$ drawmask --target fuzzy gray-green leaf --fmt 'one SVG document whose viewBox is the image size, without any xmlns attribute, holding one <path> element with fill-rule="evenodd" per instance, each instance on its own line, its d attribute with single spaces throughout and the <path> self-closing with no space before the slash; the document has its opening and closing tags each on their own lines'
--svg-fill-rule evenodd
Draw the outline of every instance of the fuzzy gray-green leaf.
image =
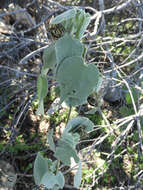
<svg viewBox="0 0 143 190">
<path fill-rule="evenodd" d="M 57 185 L 58 183 L 58 182 L 56 178 L 55 174 L 51 173 L 53 172 L 47 171 L 44 175 L 41 180 L 41 183 L 39 184 L 43 184 L 47 187 L 45 188 L 52 189 L 56 183 Z"/>
<path fill-rule="evenodd" d="M 65 128 L 63 135 L 62 133 L 62 140 L 68 143 L 69 143 L 69 145 L 73 147 L 74 148 L 75 148 L 80 139 L 80 135 L 79 137 L 78 133 L 68 133 Z"/>
<path fill-rule="evenodd" d="M 70 166 L 71 162 L 71 158 L 75 158 L 74 159 L 77 164 L 79 162 L 79 158 L 78 158 L 76 150 L 65 141 L 61 140 L 59 140 L 58 144 L 58 148 L 57 146 L 56 151 L 54 155 L 57 159 L 64 163 L 65 165 Z"/>
<path fill-rule="evenodd" d="M 58 64 L 66 58 L 68 57 L 77 56 L 82 56 L 83 50 L 84 52 L 84 47 L 80 42 L 79 40 L 72 38 L 72 36 L 67 34 L 65 35 L 57 41 L 55 47 L 56 51 L 56 55 Z"/>
<path fill-rule="evenodd" d="M 90 22 L 90 16 L 87 12 L 86 14 L 83 10 L 78 10 L 77 14 L 76 15 L 74 24 L 77 29 L 75 35 L 76 38 L 80 39 L 82 38 L 85 31 Z"/>
<path fill-rule="evenodd" d="M 47 75 L 39 75 L 37 82 L 37 91 L 39 102 L 38 111 L 37 109 L 37 114 L 44 114 L 44 110 L 43 101 L 46 96 L 48 92 L 48 82 L 46 76 Z"/>
<path fill-rule="evenodd" d="M 64 132 L 73 132 L 77 130 L 75 129 L 79 129 L 77 128 L 81 127 L 86 131 L 84 132 L 89 132 L 93 130 L 94 125 L 93 122 L 86 117 L 82 117 L 78 116 L 79 117 L 76 117 L 69 121 Z"/>
<path fill-rule="evenodd" d="M 76 11 L 76 9 L 71 9 L 67 11 L 66 11 L 63 13 L 57 16 L 51 20 L 50 24 L 58 24 L 70 19 L 74 17 L 75 17 Z"/>
<path fill-rule="evenodd" d="M 53 68 L 56 64 L 56 57 L 55 48 L 55 44 L 54 43 L 52 44 L 47 48 L 44 50 L 43 57 L 43 71 L 48 68 Z"/>
<path fill-rule="evenodd" d="M 44 99 L 47 94 L 48 90 L 48 82 L 46 76 L 47 75 L 39 75 L 37 82 L 37 90 L 38 98 L 40 99 Z"/>
<path fill-rule="evenodd" d="M 99 77 L 99 73 L 97 67 L 94 65 L 90 65 L 84 64 L 83 58 L 78 56 L 75 56 L 71 57 L 64 59 L 65 60 L 61 63 L 57 72 L 57 81 L 59 82 L 60 88 L 60 96 L 62 101 L 66 101 L 67 104 L 71 106 L 77 106 L 82 104 L 86 102 L 87 98 L 96 88 L 98 83 Z"/>
<path fill-rule="evenodd" d="M 48 165 L 48 161 L 44 158 L 42 158 L 44 157 L 39 154 L 41 153 L 38 153 L 35 160 L 34 165 L 34 178 L 36 185 L 40 185 L 41 180 L 44 175 L 49 169 Z"/>
<path fill-rule="evenodd" d="M 59 187 L 62 189 L 64 187 L 65 181 L 63 174 L 59 171 L 58 170 L 56 177 L 56 178 L 58 182 Z"/>
</svg>

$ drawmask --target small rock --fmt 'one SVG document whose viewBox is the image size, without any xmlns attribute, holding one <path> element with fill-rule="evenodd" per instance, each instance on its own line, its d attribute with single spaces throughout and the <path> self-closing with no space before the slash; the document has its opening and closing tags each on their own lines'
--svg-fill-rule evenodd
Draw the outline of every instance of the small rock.
<svg viewBox="0 0 143 190">
<path fill-rule="evenodd" d="M 118 101 L 122 99 L 122 92 L 121 88 L 117 87 L 109 87 L 107 90 L 106 94 L 104 96 L 104 100 L 108 102 L 114 102 Z"/>
<path fill-rule="evenodd" d="M 120 87 L 120 86 L 115 85 L 117 84 L 116 81 L 115 81 L 110 78 L 116 74 L 113 74 L 113 72 L 111 77 L 111 75 L 107 73 L 107 74 L 104 75 L 104 77 L 102 87 L 103 91 L 102 89 L 103 93 L 103 99 L 108 102 L 112 102 L 121 101 L 119 100 L 123 99 L 123 92 L 121 88 Z"/>
<path fill-rule="evenodd" d="M 3 160 L 0 160 L 0 190 L 12 190 L 15 184 L 17 179 L 17 175 L 15 173 L 13 166 L 11 165 L 7 162 Z"/>
</svg>

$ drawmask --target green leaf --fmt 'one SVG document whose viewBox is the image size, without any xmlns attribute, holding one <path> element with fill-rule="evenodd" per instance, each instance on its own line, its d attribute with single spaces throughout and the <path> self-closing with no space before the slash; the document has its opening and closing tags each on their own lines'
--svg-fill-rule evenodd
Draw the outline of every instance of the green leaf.
<svg viewBox="0 0 143 190">
<path fill-rule="evenodd" d="M 56 177 L 56 178 L 58 182 L 59 187 L 62 189 L 64 187 L 65 181 L 63 174 L 59 171 L 58 170 Z"/>
<path fill-rule="evenodd" d="M 79 137 L 78 133 L 73 133 L 75 134 L 69 133 L 65 130 L 64 131 L 64 132 L 62 136 L 62 140 L 66 142 L 71 146 L 74 148 L 75 148 L 80 139 L 80 135 Z"/>
<path fill-rule="evenodd" d="M 52 190 L 59 190 L 59 187 L 58 186 L 54 186 Z"/>
<path fill-rule="evenodd" d="M 90 22 L 90 18 L 91 19 L 89 14 L 84 11 L 80 9 L 71 9 L 63 13 L 52 19 L 50 23 L 53 24 L 57 24 L 62 23 L 62 24 L 64 27 L 67 33 L 71 34 L 73 36 L 78 39 L 80 39 L 82 38 L 85 31 Z"/>
<path fill-rule="evenodd" d="M 55 145 L 53 139 L 53 129 L 52 129 L 48 132 L 47 137 L 47 139 L 51 150 L 54 152 L 55 152 Z"/>
<path fill-rule="evenodd" d="M 39 75 L 37 82 L 37 91 L 39 102 L 37 113 L 38 114 L 44 114 L 44 111 L 43 100 L 46 96 L 48 92 L 48 82 L 46 76 L 47 75 Z"/>
<path fill-rule="evenodd" d="M 38 106 L 38 108 L 36 112 L 36 115 L 40 115 L 40 114 L 44 115 L 44 104 L 43 100 L 40 100 Z"/>
<path fill-rule="evenodd" d="M 55 44 L 54 43 L 52 44 L 47 48 L 44 50 L 43 57 L 43 64 L 42 73 L 46 74 L 48 73 L 45 73 L 45 69 L 47 72 L 49 68 L 53 68 L 56 64 L 56 55 L 55 48 Z"/>
<path fill-rule="evenodd" d="M 81 127 L 84 128 L 85 132 L 89 132 L 93 130 L 94 126 L 94 123 L 86 117 L 82 117 L 78 116 L 79 117 L 76 117 L 69 121 L 64 132 L 76 132 L 77 128 L 78 130 L 80 126 Z"/>
<path fill-rule="evenodd" d="M 44 175 L 41 180 L 41 183 L 39 184 L 43 184 L 47 187 L 45 188 L 52 189 L 56 183 L 57 185 L 58 183 L 58 182 L 55 175 L 51 172 L 49 171 L 47 171 Z"/>
<path fill-rule="evenodd" d="M 65 32 L 73 36 L 74 36 L 74 34 L 76 30 L 76 28 L 74 26 L 74 18 L 72 18 L 70 19 L 65 21 L 61 24 L 64 26 L 65 30 Z"/>
<path fill-rule="evenodd" d="M 47 75 L 39 75 L 37 82 L 37 87 L 38 97 L 40 100 L 45 98 L 47 94 L 48 90 L 48 82 L 46 76 Z"/>
<path fill-rule="evenodd" d="M 59 15 L 52 19 L 51 20 L 50 24 L 58 24 L 70 19 L 74 17 L 75 17 L 76 13 L 76 9 L 71 9 Z"/>
<path fill-rule="evenodd" d="M 80 186 L 82 178 L 82 166 L 80 161 L 78 164 L 78 168 L 77 172 L 74 177 L 74 187 L 78 188 Z"/>
<path fill-rule="evenodd" d="M 71 158 L 75 158 L 74 159 L 77 164 L 79 162 L 79 158 L 78 158 L 76 150 L 65 141 L 61 140 L 59 140 L 58 143 L 58 148 L 57 146 L 56 151 L 54 155 L 55 157 L 66 165 L 69 166 L 71 165 Z"/>
<path fill-rule="evenodd" d="M 83 50 L 84 52 L 84 47 L 80 42 L 79 40 L 72 38 L 72 36 L 68 34 L 65 35 L 57 41 L 55 47 L 56 51 L 56 55 L 58 64 L 62 62 L 65 58 L 75 56 L 82 56 Z"/>
<path fill-rule="evenodd" d="M 75 57 L 70 57 L 65 59 L 60 65 L 57 74 L 57 81 L 59 82 L 60 90 L 60 94 L 61 102 L 65 100 L 67 104 L 71 106 L 77 106 L 82 104 L 86 102 L 87 98 L 96 88 L 98 83 L 99 77 L 99 72 L 96 66 L 94 65 L 85 65 L 82 58 L 78 56 L 73 56 Z"/>
<path fill-rule="evenodd" d="M 36 185 L 40 185 L 41 183 L 42 178 L 44 175 L 49 169 L 49 167 L 50 161 L 47 160 L 40 155 L 40 153 L 38 153 L 35 160 L 34 165 L 34 180 L 36 184 Z"/>
<path fill-rule="evenodd" d="M 126 103 L 128 104 L 132 104 L 132 100 L 129 92 L 127 92 L 126 95 Z M 137 93 L 135 89 L 136 88 L 131 88 L 131 91 L 135 102 L 136 102 L 138 98 L 137 97 Z"/>
<path fill-rule="evenodd" d="M 89 14 L 84 12 L 83 10 L 78 10 L 77 14 L 76 15 L 74 25 L 75 23 L 75 28 L 77 28 L 75 35 L 76 38 L 80 39 L 82 38 L 85 31 L 90 22 L 90 18 L 91 19 Z"/>
<path fill-rule="evenodd" d="M 59 189 L 64 187 L 65 181 L 63 174 L 59 171 L 58 171 L 56 175 L 53 173 L 49 171 L 47 171 L 42 178 L 41 183 L 42 184 L 43 184 L 47 187 L 45 188 L 52 189 Z M 57 187 L 59 188 L 56 188 Z"/>
<path fill-rule="evenodd" d="M 133 108 L 130 108 L 126 106 L 122 106 L 119 110 L 121 115 L 124 116 L 129 116 L 133 114 L 134 114 L 134 112 Z"/>
</svg>

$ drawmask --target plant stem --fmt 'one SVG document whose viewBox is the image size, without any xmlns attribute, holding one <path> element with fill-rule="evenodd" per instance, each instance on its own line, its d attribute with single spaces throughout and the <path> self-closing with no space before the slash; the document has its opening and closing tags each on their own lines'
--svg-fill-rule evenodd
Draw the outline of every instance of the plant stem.
<svg viewBox="0 0 143 190">
<path fill-rule="evenodd" d="M 68 115 L 66 124 L 66 126 L 70 118 L 72 107 L 73 106 L 70 106 Z"/>
<path fill-rule="evenodd" d="M 59 170 L 60 161 L 58 159 L 57 161 L 56 170 L 55 175 L 57 175 L 57 173 Z"/>
</svg>

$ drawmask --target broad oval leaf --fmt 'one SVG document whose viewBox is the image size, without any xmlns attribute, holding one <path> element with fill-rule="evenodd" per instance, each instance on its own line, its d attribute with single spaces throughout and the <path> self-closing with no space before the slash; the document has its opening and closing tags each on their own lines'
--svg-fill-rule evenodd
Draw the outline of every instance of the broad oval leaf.
<svg viewBox="0 0 143 190">
<path fill-rule="evenodd" d="M 75 158 L 74 159 L 77 164 L 79 161 L 79 156 L 78 158 L 76 150 L 65 141 L 61 140 L 59 140 L 58 143 L 58 148 L 57 146 L 56 151 L 54 155 L 55 157 L 66 165 L 69 166 L 71 165 L 71 158 Z"/>
<path fill-rule="evenodd" d="M 59 187 L 58 186 L 54 186 L 52 190 L 59 190 Z"/>
<path fill-rule="evenodd" d="M 36 184 L 36 185 L 40 185 L 41 183 L 42 178 L 47 171 L 49 170 L 48 165 L 48 164 L 47 160 L 40 155 L 40 153 L 38 153 L 35 160 L 34 165 L 34 180 Z"/>
<path fill-rule="evenodd" d="M 51 173 L 53 172 L 47 171 L 44 175 L 41 180 L 41 183 L 39 184 L 43 184 L 47 187 L 45 188 L 52 189 L 53 189 L 54 185 L 58 184 L 57 178 L 56 178 L 55 174 Z"/>
<path fill-rule="evenodd" d="M 65 100 L 67 104 L 71 106 L 77 106 L 82 104 L 86 102 L 87 98 L 96 88 L 98 83 L 99 77 L 99 72 L 96 66 L 94 65 L 88 65 L 84 64 L 82 57 L 76 56 L 72 56 L 74 57 L 71 57 L 64 59 L 62 63 L 61 63 L 57 72 L 57 81 L 59 82 L 60 88 L 60 92 L 61 102 Z"/>
<path fill-rule="evenodd" d="M 64 132 L 76 132 L 76 129 L 80 129 L 78 128 L 80 127 L 84 128 L 85 132 L 89 132 L 93 130 L 94 126 L 94 123 L 86 117 L 82 117 L 78 116 L 79 117 L 76 117 L 69 121 Z"/>
<path fill-rule="evenodd" d="M 43 71 L 44 73 L 45 69 L 53 68 L 56 64 L 56 55 L 55 48 L 55 44 L 54 43 L 52 44 L 47 48 L 44 50 L 43 57 Z"/>
<path fill-rule="evenodd" d="M 41 183 L 42 184 L 43 184 L 47 187 L 45 188 L 52 189 L 56 189 L 56 187 L 58 187 L 57 189 L 60 189 L 64 187 L 65 181 L 63 174 L 59 171 L 58 171 L 56 175 L 53 173 L 49 171 L 48 170 L 42 178 Z"/>
<path fill-rule="evenodd" d="M 84 49 L 84 45 L 80 43 L 80 41 L 76 39 L 72 38 L 72 36 L 68 34 L 65 35 L 57 41 L 55 46 L 56 52 L 56 56 L 58 64 L 60 64 L 65 58 L 75 56 L 82 56 Z"/>
<path fill-rule="evenodd" d="M 68 133 L 65 129 L 64 132 L 62 135 L 62 140 L 67 142 L 68 144 L 74 148 L 75 148 L 80 139 L 80 137 L 78 133 Z"/>
<path fill-rule="evenodd" d="M 62 188 L 64 187 L 65 181 L 63 174 L 59 171 L 58 170 L 56 177 L 59 187 Z"/>
<path fill-rule="evenodd" d="M 76 9 L 71 9 L 59 15 L 52 19 L 51 20 L 50 24 L 58 24 L 70 19 L 74 17 L 75 17 L 76 13 Z"/>
</svg>

